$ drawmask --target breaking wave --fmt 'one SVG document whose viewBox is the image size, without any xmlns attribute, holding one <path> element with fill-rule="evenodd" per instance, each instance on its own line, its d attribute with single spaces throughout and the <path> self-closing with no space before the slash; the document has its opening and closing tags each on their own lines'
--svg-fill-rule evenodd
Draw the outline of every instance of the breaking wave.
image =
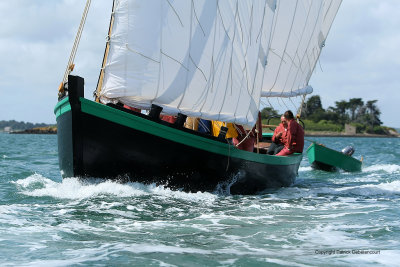
<svg viewBox="0 0 400 267">
<path fill-rule="evenodd" d="M 179 199 L 198 202 L 198 201 L 205 202 L 203 201 L 212 202 L 218 197 L 215 194 L 199 192 L 195 193 L 188 193 L 180 191 L 172 190 L 161 185 L 136 183 L 125 183 L 123 184 L 108 180 L 95 179 L 88 181 L 87 180 L 83 181 L 76 178 L 67 178 L 62 180 L 62 182 L 56 182 L 39 174 L 34 174 L 24 179 L 20 179 L 14 182 L 20 189 L 21 193 L 29 196 L 40 197 L 51 197 L 59 199 L 85 199 L 105 195 L 125 198 L 126 197 L 133 197 L 151 195 L 156 195 L 159 197 Z"/>
</svg>

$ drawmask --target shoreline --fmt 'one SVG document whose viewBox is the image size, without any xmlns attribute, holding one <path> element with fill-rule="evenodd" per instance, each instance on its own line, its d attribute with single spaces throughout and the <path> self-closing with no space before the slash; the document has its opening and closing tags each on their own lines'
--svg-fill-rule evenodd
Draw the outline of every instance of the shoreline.
<svg viewBox="0 0 400 267">
<path fill-rule="evenodd" d="M 400 136 L 400 134 L 390 134 L 388 135 L 372 134 L 363 133 L 355 134 L 338 133 L 332 132 L 305 132 L 305 136 L 308 137 L 350 137 L 369 138 L 399 138 Z"/>
<path fill-rule="evenodd" d="M 400 134 L 381 135 L 377 134 L 365 134 L 367 133 L 359 134 L 351 134 L 332 132 L 309 132 L 305 131 L 305 137 L 348 137 L 369 138 L 399 138 Z M 57 134 L 57 128 L 53 126 L 51 127 L 46 127 L 36 128 L 19 131 L 12 131 L 8 133 L 10 134 Z"/>
<path fill-rule="evenodd" d="M 57 134 L 57 127 L 55 126 L 50 126 L 48 127 L 42 127 L 29 129 L 17 131 L 10 131 L 9 134 Z"/>
</svg>

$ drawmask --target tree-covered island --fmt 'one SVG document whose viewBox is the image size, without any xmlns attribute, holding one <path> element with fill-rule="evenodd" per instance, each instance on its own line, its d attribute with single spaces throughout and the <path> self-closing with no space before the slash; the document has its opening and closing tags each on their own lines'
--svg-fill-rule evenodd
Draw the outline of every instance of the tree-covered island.
<svg viewBox="0 0 400 267">
<path fill-rule="evenodd" d="M 310 133 L 317 132 L 343 133 L 345 129 L 345 125 L 349 125 L 354 127 L 357 134 L 390 135 L 397 135 L 397 131 L 393 128 L 383 126 L 380 117 L 381 113 L 377 105 L 377 100 L 364 101 L 362 98 L 352 98 L 347 101 L 346 100 L 336 101 L 335 106 L 331 106 L 326 109 L 323 108 L 321 99 L 319 95 L 313 95 L 306 100 L 301 110 L 301 119 L 305 125 L 306 132 Z M 279 121 L 268 120 L 268 118 L 279 115 L 277 111 L 270 107 L 266 107 L 260 112 L 265 123 L 276 123 Z"/>
</svg>

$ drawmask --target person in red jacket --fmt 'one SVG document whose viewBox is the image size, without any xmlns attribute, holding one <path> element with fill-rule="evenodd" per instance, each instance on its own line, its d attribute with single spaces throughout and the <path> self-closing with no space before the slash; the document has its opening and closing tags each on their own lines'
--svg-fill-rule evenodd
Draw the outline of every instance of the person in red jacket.
<svg viewBox="0 0 400 267">
<path fill-rule="evenodd" d="M 267 154 L 272 155 L 274 155 L 280 152 L 284 147 L 284 137 L 286 136 L 287 126 L 287 122 L 284 116 L 282 115 L 280 119 L 281 119 L 281 123 L 276 128 L 272 137 L 272 142 L 270 146 L 267 151 Z"/>
<path fill-rule="evenodd" d="M 286 136 L 284 136 L 284 141 L 285 147 L 276 155 L 279 156 L 286 156 L 295 153 L 301 153 L 303 152 L 304 142 L 304 131 L 303 129 L 297 122 L 294 118 L 293 113 L 289 110 L 284 113 L 284 116 L 286 120 L 288 125 L 286 133 Z"/>
</svg>

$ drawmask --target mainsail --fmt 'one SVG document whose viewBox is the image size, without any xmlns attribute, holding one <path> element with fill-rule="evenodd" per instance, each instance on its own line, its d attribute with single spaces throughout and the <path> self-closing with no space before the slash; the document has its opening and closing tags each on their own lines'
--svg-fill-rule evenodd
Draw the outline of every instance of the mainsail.
<svg viewBox="0 0 400 267">
<path fill-rule="evenodd" d="M 293 96 L 303 94 L 308 90 L 307 85 L 341 0 L 322 0 L 318 1 L 300 0 L 191 0 L 115 0 L 114 4 L 112 29 L 109 38 L 109 48 L 106 63 L 103 70 L 103 80 L 98 95 L 102 102 L 119 102 L 148 110 L 154 104 L 161 106 L 166 114 L 182 113 L 193 117 L 230 122 L 250 126 L 255 124 L 262 96 Z"/>
</svg>

